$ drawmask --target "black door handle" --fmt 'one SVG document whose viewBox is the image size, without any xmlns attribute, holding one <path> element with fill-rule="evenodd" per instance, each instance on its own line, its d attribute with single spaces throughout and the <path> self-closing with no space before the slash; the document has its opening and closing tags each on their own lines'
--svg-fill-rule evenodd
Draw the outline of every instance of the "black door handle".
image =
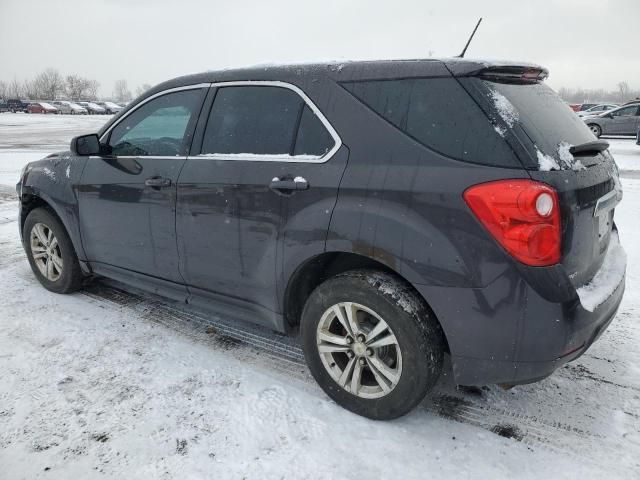
<svg viewBox="0 0 640 480">
<path fill-rule="evenodd" d="M 290 192 L 301 190 L 307 190 L 309 187 L 307 180 L 302 177 L 298 176 L 293 179 L 287 178 L 279 179 L 281 178 L 275 177 L 273 178 L 269 185 L 269 189 L 279 192 L 287 191 Z"/>
<path fill-rule="evenodd" d="M 170 178 L 166 178 L 158 176 L 154 176 L 154 177 L 147 178 L 145 181 L 145 186 L 156 188 L 168 187 L 172 183 Z"/>
</svg>

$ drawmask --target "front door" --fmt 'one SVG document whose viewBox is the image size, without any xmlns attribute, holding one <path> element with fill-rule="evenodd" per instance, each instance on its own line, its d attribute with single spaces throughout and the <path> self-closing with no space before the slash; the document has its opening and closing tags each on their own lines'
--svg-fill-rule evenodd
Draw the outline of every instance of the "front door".
<svg viewBox="0 0 640 480">
<path fill-rule="evenodd" d="M 317 109 L 296 90 L 277 84 L 239 85 L 221 86 L 211 93 L 215 95 L 202 138 L 202 147 L 193 149 L 179 179 L 177 214 L 178 242 L 183 276 L 195 300 L 220 297 L 253 314 L 252 320 L 274 326 L 279 308 L 279 276 L 288 246 L 305 244 L 322 251 L 330 217 L 336 199 L 339 182 L 346 163 L 346 154 L 325 163 L 339 147 L 316 113 Z M 288 225 L 301 225 L 299 230 L 289 232 Z"/>
<path fill-rule="evenodd" d="M 609 120 L 604 133 L 610 134 L 629 135 L 635 134 L 637 131 L 640 118 L 638 110 L 639 110 L 638 105 L 633 105 L 621 108 L 610 113 L 614 117 Z"/>
<path fill-rule="evenodd" d="M 202 103 L 207 88 L 192 88 L 158 95 L 143 103 L 114 126 L 107 136 L 105 149 L 110 155 L 89 158 L 83 173 L 79 190 L 80 225 L 83 244 L 88 259 L 97 269 L 115 267 L 173 282 L 183 283 L 179 272 L 175 228 L 175 208 L 178 176 L 184 165 Z"/>
</svg>

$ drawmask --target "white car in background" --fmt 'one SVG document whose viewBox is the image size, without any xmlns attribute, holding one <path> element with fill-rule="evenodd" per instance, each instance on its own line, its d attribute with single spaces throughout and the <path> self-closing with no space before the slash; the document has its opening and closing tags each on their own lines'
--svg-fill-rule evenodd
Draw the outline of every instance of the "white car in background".
<svg viewBox="0 0 640 480">
<path fill-rule="evenodd" d="M 57 108 L 60 113 L 65 114 L 86 114 L 89 112 L 85 108 L 72 102 L 68 101 L 56 101 L 51 103 Z"/>
<path fill-rule="evenodd" d="M 106 113 L 108 114 L 112 114 L 119 113 L 123 108 L 123 107 L 113 102 L 107 101 L 103 102 L 94 102 L 98 105 L 105 109 Z"/>
<path fill-rule="evenodd" d="M 595 116 L 605 112 L 619 107 L 615 104 L 599 104 L 586 110 L 582 111 L 576 112 L 579 117 Z"/>
</svg>

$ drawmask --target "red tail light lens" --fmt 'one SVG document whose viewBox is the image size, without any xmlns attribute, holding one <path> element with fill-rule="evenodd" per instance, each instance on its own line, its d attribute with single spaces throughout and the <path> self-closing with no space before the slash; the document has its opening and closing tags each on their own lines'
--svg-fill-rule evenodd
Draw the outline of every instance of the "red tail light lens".
<svg viewBox="0 0 640 480">
<path fill-rule="evenodd" d="M 560 213 L 557 193 L 553 188 L 545 184 L 529 180 L 502 180 L 476 185 L 467 189 L 463 195 L 466 202 L 476 216 L 503 248 L 519 261 L 529 266 L 547 266 L 560 262 L 561 238 Z"/>
</svg>

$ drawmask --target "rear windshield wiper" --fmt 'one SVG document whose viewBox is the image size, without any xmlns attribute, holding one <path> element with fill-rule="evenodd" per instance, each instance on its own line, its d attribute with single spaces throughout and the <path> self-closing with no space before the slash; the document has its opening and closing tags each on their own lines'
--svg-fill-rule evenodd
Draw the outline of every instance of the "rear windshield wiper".
<svg viewBox="0 0 640 480">
<path fill-rule="evenodd" d="M 569 152 L 574 155 L 583 153 L 592 152 L 598 153 L 603 151 L 609 148 L 609 143 L 603 140 L 596 140 L 573 146 L 570 147 Z"/>
</svg>

